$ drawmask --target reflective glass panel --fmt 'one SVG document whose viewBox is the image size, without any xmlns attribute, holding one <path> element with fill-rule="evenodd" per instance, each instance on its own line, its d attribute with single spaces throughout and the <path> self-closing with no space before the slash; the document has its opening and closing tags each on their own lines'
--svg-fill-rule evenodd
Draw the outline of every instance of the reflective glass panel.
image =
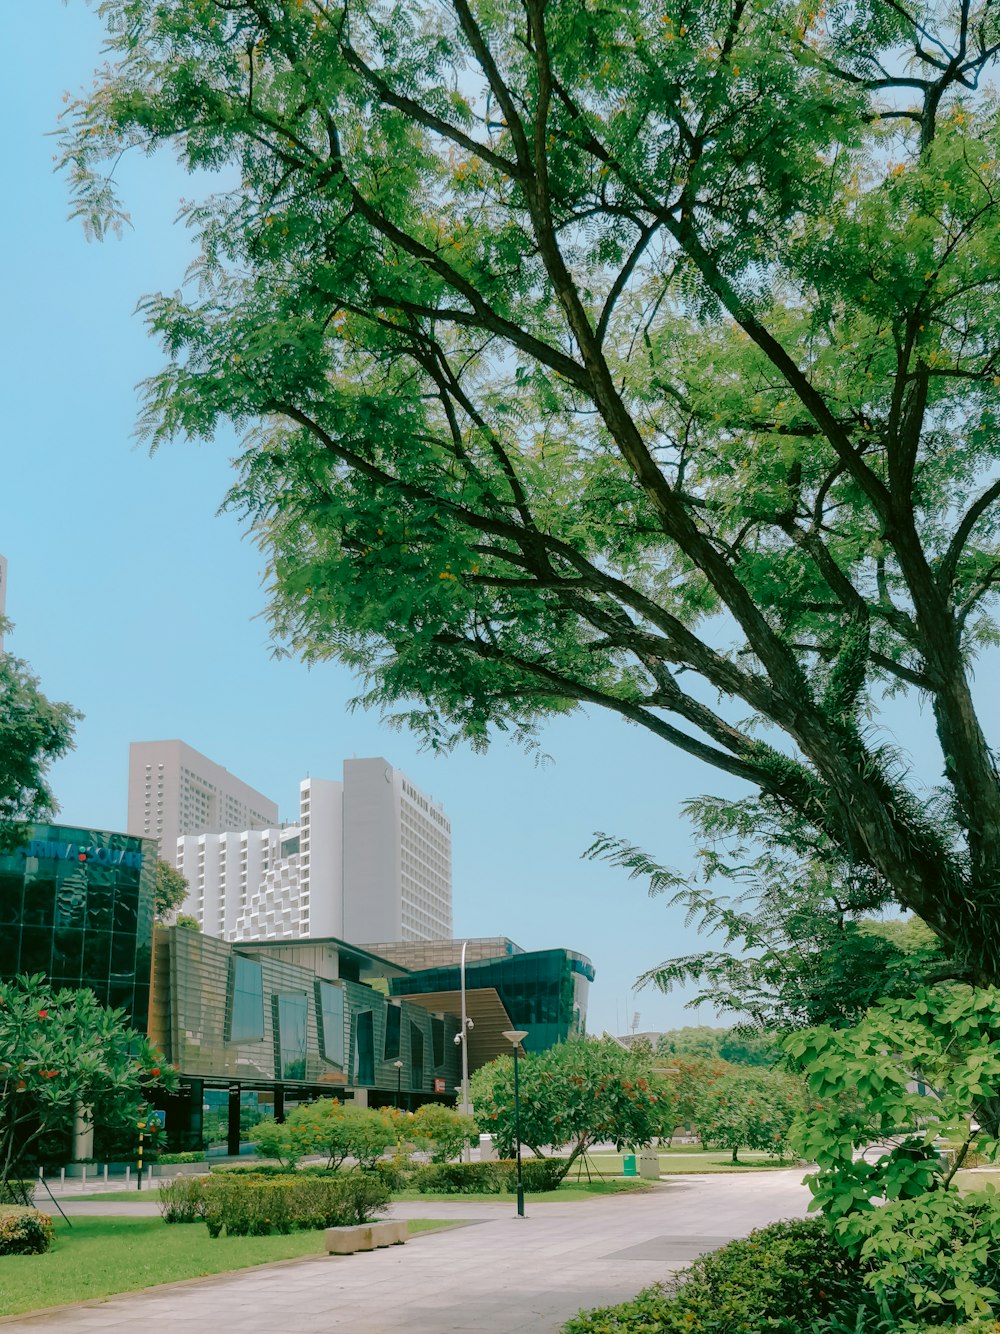
<svg viewBox="0 0 1000 1334">
<path fill-rule="evenodd" d="M 273 997 L 276 1056 L 276 1063 L 280 1078 L 301 1079 L 305 1078 L 308 1028 L 308 997 L 304 992 L 280 993 Z"/>
<path fill-rule="evenodd" d="M 386 1010 L 386 1028 L 384 1054 L 384 1059 L 391 1060 L 399 1057 L 400 1053 L 401 1031 L 401 1007 L 397 1005 L 389 1005 Z"/>
<path fill-rule="evenodd" d="M 260 1041 L 264 1034 L 264 1012 L 262 966 L 259 962 L 234 953 L 231 960 L 231 1019 L 228 1040 L 234 1042 Z"/>
<path fill-rule="evenodd" d="M 343 988 L 323 980 L 318 980 L 316 984 L 319 1004 L 318 1008 L 320 1020 L 320 1048 L 323 1059 L 343 1069 L 345 1052 L 344 1032 L 345 1014 L 344 993 Z"/>
<path fill-rule="evenodd" d="M 361 1011 L 356 1016 L 356 1076 L 358 1084 L 367 1085 L 374 1085 L 374 1028 L 372 1011 Z"/>
</svg>

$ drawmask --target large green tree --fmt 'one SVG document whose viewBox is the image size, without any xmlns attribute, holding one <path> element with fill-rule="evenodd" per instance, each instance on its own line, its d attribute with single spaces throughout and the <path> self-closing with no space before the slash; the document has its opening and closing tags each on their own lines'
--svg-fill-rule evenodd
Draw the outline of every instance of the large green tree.
<svg viewBox="0 0 1000 1334">
<path fill-rule="evenodd" d="M 732 1038 L 768 1043 L 768 1035 L 819 1023 L 854 1024 L 880 997 L 911 996 L 918 988 L 945 980 L 969 980 L 963 964 L 946 956 L 939 938 L 917 917 L 902 919 L 894 912 L 890 887 L 872 869 L 851 864 L 831 841 L 762 802 L 704 799 L 686 804 L 704 844 L 699 852 L 703 876 L 684 877 L 624 840 L 601 836 L 589 851 L 648 883 L 651 896 L 666 893 L 716 946 L 663 961 L 639 978 L 639 985 L 652 983 L 667 993 L 681 985 L 695 988 L 689 1008 L 707 1005 L 741 1025 Z M 726 1030 L 682 1029 L 673 1051 L 708 1055 L 710 1051 L 728 1061 L 744 1063 L 732 1042 L 725 1047 L 720 1037 Z"/>
<path fill-rule="evenodd" d="M 475 1072 L 470 1085 L 476 1119 L 481 1129 L 492 1136 L 502 1157 L 514 1157 L 517 1128 L 521 1139 L 539 1157 L 550 1147 L 569 1146 L 566 1170 L 595 1143 L 612 1142 L 618 1149 L 647 1144 L 673 1127 L 673 1096 L 668 1083 L 655 1075 L 650 1057 L 625 1049 L 611 1037 L 599 1040 L 580 1038 L 561 1043 L 545 1051 L 527 1054 L 519 1063 L 519 1108 L 516 1126 L 512 1058 L 504 1056 Z"/>
<path fill-rule="evenodd" d="M 756 789 L 824 834 L 930 924 L 979 980 L 1000 980 L 1000 782 L 972 691 L 971 658 L 996 638 L 1000 264 L 1000 112 L 989 88 L 1000 43 L 1000 13 L 985 0 L 601 0 L 102 0 L 111 60 L 92 90 L 68 107 L 65 152 L 78 211 L 98 233 L 122 219 L 112 180 L 121 153 L 171 145 L 190 169 L 218 172 L 218 191 L 182 207 L 199 247 L 186 287 L 142 302 L 169 363 L 148 385 L 144 426 L 154 444 L 178 433 L 210 438 L 225 419 L 251 428 L 235 495 L 269 557 L 274 630 L 311 662 L 338 655 L 367 679 L 366 701 L 401 712 L 436 745 L 484 740 L 496 725 L 530 738 L 542 717 L 584 704 L 601 706 Z M 944 788 L 929 799 L 870 717 L 887 689 L 919 699 L 937 731 Z"/>
<path fill-rule="evenodd" d="M 0 1184 L 32 1179 L 39 1144 L 61 1137 L 68 1157 L 75 1114 L 83 1110 L 102 1131 L 132 1127 L 137 1142 L 135 1123 L 152 1090 L 176 1087 L 176 1073 L 144 1035 L 126 1025 L 124 1012 L 101 1005 L 89 989 L 55 988 L 40 974 L 0 982 Z"/>
<path fill-rule="evenodd" d="M 19 827 L 25 823 L 49 819 L 58 808 L 47 778 L 47 772 L 52 763 L 72 749 L 74 724 L 82 716 L 68 704 L 52 702 L 40 690 L 38 680 L 24 661 L 0 650 L 0 848 L 16 839 Z M 0 630 L 6 625 L 0 617 Z"/>
</svg>

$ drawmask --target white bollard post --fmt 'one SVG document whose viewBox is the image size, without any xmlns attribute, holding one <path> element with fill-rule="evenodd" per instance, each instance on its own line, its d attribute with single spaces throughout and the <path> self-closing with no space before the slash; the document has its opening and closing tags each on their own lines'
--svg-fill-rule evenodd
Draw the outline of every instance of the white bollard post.
<svg viewBox="0 0 1000 1334">
<path fill-rule="evenodd" d="M 85 1192 L 86 1189 L 87 1177 L 87 1167 L 85 1163 L 82 1167 L 82 1188 Z"/>
<path fill-rule="evenodd" d="M 126 1165 L 125 1178 L 125 1184 L 127 1190 L 130 1184 L 131 1169 L 129 1165 Z"/>
<path fill-rule="evenodd" d="M 65 1188 L 65 1167 L 60 1169 L 60 1186 Z"/>
</svg>

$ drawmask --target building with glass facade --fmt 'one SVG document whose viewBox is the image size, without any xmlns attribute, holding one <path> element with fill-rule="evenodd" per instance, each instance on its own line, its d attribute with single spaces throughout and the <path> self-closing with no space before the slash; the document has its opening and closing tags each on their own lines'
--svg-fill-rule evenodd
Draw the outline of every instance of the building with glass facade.
<svg viewBox="0 0 1000 1334">
<path fill-rule="evenodd" d="M 40 973 L 47 975 L 55 986 L 89 987 L 103 1004 L 124 1009 L 131 1025 L 143 1031 L 147 1030 L 154 909 L 155 841 L 112 832 L 48 824 L 28 826 L 20 846 L 0 854 L 0 977 Z"/>
<path fill-rule="evenodd" d="M 585 1032 L 588 988 L 595 975 L 593 964 L 584 955 L 561 949 L 530 952 L 518 951 L 498 957 L 466 963 L 466 991 L 474 993 L 494 991 L 510 1022 L 507 1027 L 526 1030 L 528 1034 L 523 1043 L 526 1050 L 542 1050 Z M 456 965 L 429 968 L 391 979 L 391 994 L 418 1003 L 426 995 L 451 996 L 461 989 L 460 967 Z"/>
<path fill-rule="evenodd" d="M 296 1104 L 330 1096 L 373 1106 L 398 1105 L 409 1109 L 428 1101 L 454 1102 L 461 1075 L 457 1016 L 389 998 L 390 977 L 405 970 L 340 940 L 225 942 L 179 926 L 156 930 L 151 1036 L 180 1074 L 180 1092 L 162 1100 L 171 1148 L 203 1146 L 211 1153 L 239 1153 L 256 1121 L 269 1114 L 280 1120 Z"/>
<path fill-rule="evenodd" d="M 181 1074 L 178 1094 L 162 1100 L 171 1149 L 205 1147 L 209 1152 L 236 1154 L 251 1141 L 253 1124 L 267 1114 L 280 1120 L 297 1103 L 330 1096 L 373 1106 L 395 1105 L 411 1109 L 426 1101 L 455 1103 L 461 1079 L 461 993 L 458 967 L 416 970 L 340 940 L 226 942 L 181 927 L 157 928 L 150 1035 Z M 567 951 L 552 950 L 484 960 L 467 967 L 466 1012 L 474 1021 L 469 1043 L 470 1072 L 510 1048 L 501 1033 L 515 1026 L 530 1030 L 524 1046 L 538 1051 L 584 1031 L 587 991 L 595 971 L 587 958 Z"/>
</svg>

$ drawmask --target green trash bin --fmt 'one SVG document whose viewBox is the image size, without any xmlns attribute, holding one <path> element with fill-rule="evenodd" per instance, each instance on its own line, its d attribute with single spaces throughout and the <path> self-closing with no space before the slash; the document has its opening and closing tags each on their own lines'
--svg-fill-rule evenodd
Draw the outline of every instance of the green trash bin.
<svg viewBox="0 0 1000 1334">
<path fill-rule="evenodd" d="M 623 1158 L 623 1177 L 633 1177 L 637 1176 L 637 1160 L 635 1154 L 626 1154 Z"/>
</svg>

